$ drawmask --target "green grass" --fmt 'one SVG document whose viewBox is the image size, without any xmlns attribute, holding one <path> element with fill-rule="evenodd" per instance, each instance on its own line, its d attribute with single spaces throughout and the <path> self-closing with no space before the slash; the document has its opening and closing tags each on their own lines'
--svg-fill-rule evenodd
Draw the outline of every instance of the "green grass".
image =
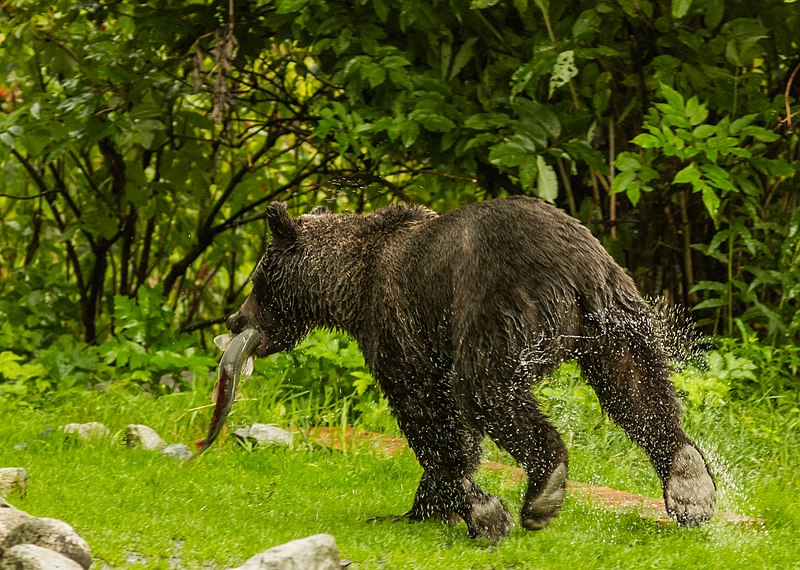
<svg viewBox="0 0 800 570">
<path fill-rule="evenodd" d="M 182 469 L 177 462 L 153 452 L 125 449 L 120 438 L 126 424 L 145 423 L 156 429 L 168 442 L 190 442 L 202 436 L 211 410 L 187 411 L 208 401 L 205 385 L 197 391 L 155 398 L 122 390 L 66 393 L 37 410 L 14 403 L 0 405 L 0 466 L 24 466 L 30 477 L 27 497 L 10 497 L 12 504 L 35 515 L 63 519 L 75 527 L 92 547 L 95 568 L 210 568 L 235 567 L 254 554 L 286 541 L 323 531 L 335 535 L 342 558 L 352 559 L 354 569 L 642 568 L 791 568 L 800 560 L 800 480 L 800 422 L 798 408 L 773 403 L 730 404 L 710 410 L 690 410 L 685 417 L 688 433 L 699 436 L 716 472 L 722 509 L 766 519 L 761 526 L 738 526 L 716 520 L 696 530 L 662 525 L 633 515 L 610 512 L 585 499 L 568 496 L 561 513 L 547 529 L 533 534 L 515 527 L 510 536 L 496 545 L 468 538 L 464 524 L 450 527 L 437 523 L 367 523 L 375 516 L 401 513 L 409 508 L 421 470 L 409 451 L 390 458 L 358 445 L 346 453 L 332 452 L 303 440 L 291 449 L 241 450 L 224 437 L 198 461 Z M 641 453 L 599 411 L 590 389 L 571 381 L 555 381 L 539 389 L 539 396 L 571 446 L 571 479 L 654 495 L 660 494 L 658 481 Z M 229 427 L 254 421 L 273 421 L 302 428 L 303 405 L 268 397 L 236 403 Z M 68 443 L 57 437 L 37 438 L 43 428 L 75 421 L 102 421 L 113 430 L 110 440 Z M 522 486 L 503 473 L 480 471 L 478 479 L 487 490 L 500 496 L 514 514 L 521 508 Z M 487 453 L 495 459 L 508 460 L 501 451 L 487 445 Z M 245 396 L 256 396 L 255 386 Z M 26 441 L 23 450 L 13 446 Z"/>
</svg>

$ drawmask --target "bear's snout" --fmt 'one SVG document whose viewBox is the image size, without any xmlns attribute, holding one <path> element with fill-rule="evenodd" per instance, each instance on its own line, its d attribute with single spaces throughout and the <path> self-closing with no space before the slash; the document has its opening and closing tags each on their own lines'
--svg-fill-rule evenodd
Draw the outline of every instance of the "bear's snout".
<svg viewBox="0 0 800 570">
<path fill-rule="evenodd" d="M 241 315 L 239 310 L 228 317 L 226 323 L 227 328 L 233 333 L 237 334 L 242 331 L 246 327 L 246 323 L 247 319 L 244 315 Z"/>
<path fill-rule="evenodd" d="M 226 324 L 228 328 L 232 333 L 237 334 L 246 328 L 250 327 L 257 328 L 259 324 L 256 317 L 258 313 L 256 309 L 258 305 L 254 300 L 252 295 L 249 295 L 239 309 L 228 317 Z"/>
</svg>

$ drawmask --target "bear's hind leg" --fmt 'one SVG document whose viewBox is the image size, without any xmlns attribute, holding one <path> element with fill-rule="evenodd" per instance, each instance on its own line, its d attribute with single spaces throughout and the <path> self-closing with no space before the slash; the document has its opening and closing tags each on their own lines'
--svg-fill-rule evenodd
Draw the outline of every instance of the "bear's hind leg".
<svg viewBox="0 0 800 570">
<path fill-rule="evenodd" d="M 544 528 L 557 514 L 563 502 L 566 487 L 567 469 L 567 450 L 561 437 L 539 408 L 535 398 L 523 382 L 493 393 L 480 404 L 480 414 L 487 434 L 501 447 L 510 453 L 525 470 L 528 477 L 528 486 L 521 514 L 521 525 L 530 531 Z"/>
<path fill-rule="evenodd" d="M 681 524 L 687 526 L 697 525 L 710 519 L 715 509 L 716 488 L 703 457 L 681 428 L 679 404 L 668 377 L 669 369 L 659 347 L 651 342 L 624 343 L 620 334 L 613 343 L 580 359 L 584 374 L 596 393 L 604 410 L 621 426 L 628 436 L 645 450 L 662 482 L 667 513 Z"/>
</svg>

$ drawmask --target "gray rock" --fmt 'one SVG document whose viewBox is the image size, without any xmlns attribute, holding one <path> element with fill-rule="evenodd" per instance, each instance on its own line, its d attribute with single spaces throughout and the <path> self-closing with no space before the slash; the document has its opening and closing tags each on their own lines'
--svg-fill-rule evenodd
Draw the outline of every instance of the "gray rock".
<svg viewBox="0 0 800 570">
<path fill-rule="evenodd" d="M 292 444 L 294 436 L 295 435 L 287 431 L 274 425 L 256 423 L 248 428 L 241 428 L 234 431 L 233 436 L 239 444 L 246 447 L 276 445 L 288 446 Z"/>
<path fill-rule="evenodd" d="M 341 566 L 337 545 L 334 537 L 328 534 L 318 534 L 303 539 L 295 540 L 279 546 L 274 547 L 247 560 L 243 566 L 231 570 L 340 570 Z"/>
<path fill-rule="evenodd" d="M 7 543 L 7 538 L 12 531 L 21 524 L 31 519 L 36 518 L 20 510 L 15 508 L 4 500 L 0 500 L 0 557 Z"/>
<path fill-rule="evenodd" d="M 89 546 L 81 536 L 68 524 L 60 520 L 49 518 L 39 518 L 17 511 L 26 516 L 17 516 L 14 526 L 10 528 L 2 543 L 2 548 L 5 550 L 17 545 L 26 544 L 32 544 L 58 552 L 78 563 L 82 568 L 88 568 L 91 563 L 91 554 Z M 1 516 L 11 509 L 0 509 Z"/>
<path fill-rule="evenodd" d="M 182 370 L 177 378 L 172 374 L 166 374 L 162 375 L 159 381 L 159 385 L 164 387 L 170 392 L 177 393 L 187 388 L 192 388 L 194 381 L 194 375 L 189 370 Z"/>
<path fill-rule="evenodd" d="M 86 440 L 97 438 L 109 437 L 110 431 L 104 424 L 97 422 L 82 423 L 84 424 L 72 423 L 60 427 L 61 431 L 68 435 L 75 436 L 81 439 Z"/>
<path fill-rule="evenodd" d="M 124 440 L 128 448 L 141 448 L 147 450 L 156 450 L 163 449 L 166 445 L 163 439 L 151 428 L 145 425 L 135 424 L 127 425 L 124 436 Z"/>
<path fill-rule="evenodd" d="M 27 489 L 27 474 L 24 468 L 0 468 L 0 497 L 5 497 L 15 493 L 24 496 Z"/>
<path fill-rule="evenodd" d="M 5 551 L 0 563 L 0 570 L 82 570 L 82 566 L 73 560 L 53 550 L 32 544 L 21 544 L 12 547 Z"/>
<path fill-rule="evenodd" d="M 169 456 L 175 459 L 180 460 L 186 459 L 192 455 L 190 448 L 185 444 L 172 444 L 164 447 L 161 451 L 161 453 Z"/>
</svg>

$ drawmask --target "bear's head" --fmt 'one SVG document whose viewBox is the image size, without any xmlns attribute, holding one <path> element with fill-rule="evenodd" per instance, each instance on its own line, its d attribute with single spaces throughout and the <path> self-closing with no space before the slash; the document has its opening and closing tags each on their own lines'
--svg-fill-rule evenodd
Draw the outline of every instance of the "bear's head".
<svg viewBox="0 0 800 570">
<path fill-rule="evenodd" d="M 303 249 L 300 237 L 302 220 L 290 218 L 283 202 L 274 202 L 269 205 L 267 219 L 272 235 L 272 240 L 250 278 L 254 287 L 241 307 L 227 319 L 227 327 L 236 334 L 247 328 L 255 328 L 260 332 L 261 340 L 254 354 L 260 357 L 290 349 L 306 335 L 310 327 L 299 301 L 301 280 Z"/>
</svg>

